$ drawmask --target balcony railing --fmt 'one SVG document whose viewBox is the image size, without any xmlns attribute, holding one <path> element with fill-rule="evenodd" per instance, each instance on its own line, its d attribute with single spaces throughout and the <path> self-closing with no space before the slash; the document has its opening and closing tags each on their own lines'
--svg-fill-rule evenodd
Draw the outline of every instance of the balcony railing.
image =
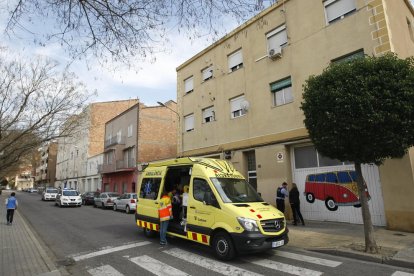
<svg viewBox="0 0 414 276">
<path fill-rule="evenodd" d="M 118 140 L 118 137 L 113 137 L 112 139 L 108 139 L 104 141 L 106 142 L 104 144 L 105 149 L 111 146 L 116 145 L 124 145 L 125 143 L 126 138 L 125 136 L 121 136 L 121 138 L 120 136 Z"/>
<path fill-rule="evenodd" d="M 126 160 L 118 160 L 116 163 L 116 169 L 121 169 L 132 168 L 136 167 L 136 164 L 135 159 L 127 159 L 129 160 L 124 161 Z"/>
<path fill-rule="evenodd" d="M 135 168 L 136 166 L 136 164 L 135 159 L 129 159 L 125 162 L 124 160 L 118 160 L 117 159 L 116 164 L 106 164 L 98 165 L 98 173 L 109 173 L 124 169 Z"/>
</svg>

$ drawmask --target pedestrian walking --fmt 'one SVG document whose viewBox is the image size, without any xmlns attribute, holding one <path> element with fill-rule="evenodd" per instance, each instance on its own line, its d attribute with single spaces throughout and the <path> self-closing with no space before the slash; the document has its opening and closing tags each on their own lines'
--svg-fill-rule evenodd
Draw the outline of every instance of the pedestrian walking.
<svg viewBox="0 0 414 276">
<path fill-rule="evenodd" d="M 167 245 L 166 235 L 168 227 L 169 221 L 173 218 L 172 211 L 171 197 L 168 194 L 168 192 L 165 192 L 161 198 L 160 200 L 159 207 L 160 230 L 160 245 Z"/>
<path fill-rule="evenodd" d="M 283 213 L 284 213 L 285 209 L 285 198 L 288 197 L 287 183 L 285 182 L 283 182 L 281 186 L 277 188 L 276 197 L 276 205 L 277 209 Z"/>
<path fill-rule="evenodd" d="M 300 194 L 298 189 L 296 183 L 292 183 L 292 187 L 290 191 L 289 192 L 289 200 L 293 215 L 293 219 L 294 219 L 293 225 L 297 225 L 298 221 L 298 216 L 303 226 L 305 223 L 302 215 L 300 209 L 300 203 L 299 194 Z"/>
<path fill-rule="evenodd" d="M 7 225 L 12 225 L 14 213 L 18 206 L 18 202 L 15 196 L 15 192 L 12 192 L 10 196 L 5 200 L 5 203 L 7 211 L 6 217 L 7 223 Z"/>
</svg>

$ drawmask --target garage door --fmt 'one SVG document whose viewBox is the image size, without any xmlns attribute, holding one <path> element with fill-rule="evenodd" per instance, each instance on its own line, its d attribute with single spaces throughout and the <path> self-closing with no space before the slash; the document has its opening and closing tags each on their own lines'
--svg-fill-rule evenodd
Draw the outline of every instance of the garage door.
<svg viewBox="0 0 414 276">
<path fill-rule="evenodd" d="M 301 210 L 305 220 L 334 221 L 361 224 L 363 224 L 361 210 L 352 198 L 355 191 L 352 179 L 355 175 L 354 171 L 355 169 L 353 164 L 330 159 L 319 154 L 313 146 L 297 146 L 293 148 L 292 155 L 293 180 L 297 185 L 300 192 Z M 386 225 L 381 186 L 378 167 L 374 165 L 362 165 L 362 172 L 371 198 L 368 202 L 371 214 L 373 225 L 380 226 Z M 313 196 L 307 198 L 304 194 L 307 175 L 311 181 L 306 186 L 307 191 L 314 188 Z M 335 199 L 335 191 L 338 195 L 338 200 L 332 209 L 332 199 L 330 203 L 328 198 Z"/>
</svg>

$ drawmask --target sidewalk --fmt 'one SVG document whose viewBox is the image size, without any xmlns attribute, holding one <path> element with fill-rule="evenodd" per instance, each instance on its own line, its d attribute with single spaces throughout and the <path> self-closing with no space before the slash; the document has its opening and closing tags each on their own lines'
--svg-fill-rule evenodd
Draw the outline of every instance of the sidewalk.
<svg viewBox="0 0 414 276">
<path fill-rule="evenodd" d="M 368 261 L 381 263 L 413 269 L 414 273 L 414 233 L 390 231 L 382 227 L 375 227 L 375 236 L 377 244 L 380 248 L 380 254 L 372 254 L 364 253 L 364 235 L 363 226 L 345 223 L 326 222 L 314 221 L 306 221 L 306 226 L 294 226 L 288 223 L 290 240 L 286 248 L 294 248 L 359 259 Z M 48 275 L 59 276 L 61 274 L 51 259 L 47 256 L 45 249 L 41 245 L 22 216 L 16 210 L 14 218 L 13 225 L 8 227 L 5 222 L 6 212 L 4 204 L 4 200 L 11 193 L 8 191 L 4 191 L 0 198 L 1 202 L 0 209 L 0 243 L 1 251 L 0 275 Z"/>
<path fill-rule="evenodd" d="M 11 192 L 7 191 L 3 191 L 0 197 L 1 202 L 0 209 L 1 218 L 0 219 L 0 246 L 1 250 L 0 257 L 0 275 L 17 275 L 21 276 L 46 275 L 61 275 L 50 258 L 49 258 L 37 239 L 19 212 L 19 210 L 15 211 L 13 222 L 12 226 L 6 224 L 6 209 L 4 204 L 5 198 L 9 196 Z"/>
<path fill-rule="evenodd" d="M 289 236 L 290 241 L 288 246 L 300 248 L 306 250 L 313 251 L 374 262 L 414 269 L 414 233 L 411 233 L 387 230 L 383 227 L 374 227 L 374 236 L 379 250 L 379 254 L 364 253 L 365 246 L 365 242 L 363 225 L 334 222 L 306 221 L 306 226 L 298 226 L 288 225 L 290 231 Z"/>
</svg>

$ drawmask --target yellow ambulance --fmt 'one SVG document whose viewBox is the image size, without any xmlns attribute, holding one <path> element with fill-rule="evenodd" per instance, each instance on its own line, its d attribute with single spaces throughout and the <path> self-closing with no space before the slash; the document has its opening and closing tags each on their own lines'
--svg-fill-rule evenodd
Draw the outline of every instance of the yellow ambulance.
<svg viewBox="0 0 414 276">
<path fill-rule="evenodd" d="M 212 247 L 217 258 L 224 260 L 229 260 L 233 258 L 239 253 L 246 253 L 266 250 L 280 247 L 288 243 L 288 231 L 283 213 L 262 199 L 230 162 L 223 160 L 193 157 L 181 158 L 151 163 L 142 169 L 138 183 L 138 199 L 135 217 L 137 226 L 143 228 L 145 235 L 152 238 L 159 229 L 158 207 L 162 193 L 169 192 L 172 197 L 174 219 L 170 221 L 167 234 L 173 236 L 197 242 Z"/>
</svg>

